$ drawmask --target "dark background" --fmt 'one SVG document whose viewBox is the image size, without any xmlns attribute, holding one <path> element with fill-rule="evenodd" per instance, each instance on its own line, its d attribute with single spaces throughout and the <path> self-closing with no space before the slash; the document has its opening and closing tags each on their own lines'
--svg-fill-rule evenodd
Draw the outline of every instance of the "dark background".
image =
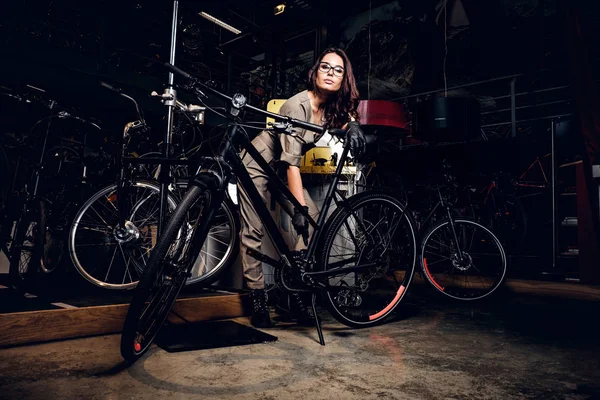
<svg viewBox="0 0 600 400">
<path fill-rule="evenodd" d="M 294 0 L 286 2 L 286 12 L 273 16 L 274 1 L 180 1 L 177 59 L 178 65 L 202 77 L 214 79 L 223 90 L 239 90 L 250 94 L 254 104 L 263 105 L 271 98 L 286 97 L 303 88 L 307 71 L 316 56 L 329 45 L 341 46 L 346 49 L 353 62 L 362 98 L 392 99 L 443 87 L 442 66 L 444 55 L 443 1 L 376 1 L 351 3 Z M 152 2 L 103 0 L 91 2 L 69 1 L 18 0 L 3 3 L 1 32 L 2 66 L 0 84 L 19 91 L 25 83 L 40 86 L 64 103 L 80 108 L 92 116 L 121 109 L 114 97 L 98 86 L 98 80 L 103 79 L 138 94 L 146 107 L 160 113 L 161 107 L 146 98 L 149 90 L 161 91 L 166 82 L 166 73 L 152 64 L 151 60 L 168 61 L 173 3 L 168 1 Z M 517 91 L 524 92 L 535 88 L 567 85 L 569 60 L 565 40 L 565 16 L 557 0 L 495 0 L 483 2 L 464 0 L 448 2 L 446 75 L 448 87 L 519 73 L 528 74 L 518 80 Z M 198 16 L 198 11 L 206 11 L 242 30 L 241 35 L 235 35 Z M 507 90 L 507 81 L 492 84 L 468 89 L 485 98 Z M 487 107 L 501 106 L 493 101 Z M 506 119 L 506 114 L 495 117 Z"/>
<path fill-rule="evenodd" d="M 277 16 L 272 11 L 279 1 L 243 1 L 180 1 L 175 64 L 201 78 L 213 80 L 218 88 L 230 94 L 237 90 L 249 96 L 251 104 L 264 107 L 271 98 L 287 98 L 305 87 L 307 71 L 325 47 L 334 46 L 345 48 L 353 64 L 362 99 L 396 100 L 404 104 L 409 112 L 415 108 L 416 94 L 448 88 L 448 96 L 464 95 L 476 97 L 481 103 L 483 141 L 470 145 L 399 147 L 392 142 L 380 164 L 389 172 L 416 180 L 436 170 L 439 159 L 448 158 L 465 175 L 481 175 L 502 171 L 518 176 L 535 158 L 550 152 L 551 121 L 562 123 L 557 132 L 558 163 L 576 160 L 584 151 L 577 119 L 571 116 L 576 111 L 572 81 L 572 47 L 568 32 L 574 27 L 567 18 L 569 9 L 577 2 L 592 67 L 598 63 L 598 6 L 593 1 L 529 0 L 426 0 L 370 1 L 352 2 L 304 0 L 286 1 L 286 12 Z M 95 119 L 104 129 L 102 133 L 88 132 L 90 146 L 99 146 L 120 135 L 124 123 L 135 118 L 133 107 L 125 100 L 98 85 L 101 80 L 121 88 L 141 102 L 158 142 L 166 129 L 166 108 L 148 95 L 153 89 L 161 93 L 167 82 L 167 74 L 156 62 L 168 62 L 171 34 L 172 2 L 41 0 L 4 1 L 0 9 L 0 90 L 14 94 L 30 92 L 26 84 L 46 89 L 44 96 L 81 116 Z M 26 132 L 47 111 L 25 106 L 8 97 L 0 97 L 3 132 Z M 510 137 L 510 80 L 514 78 L 517 97 L 517 138 Z M 198 16 L 203 10 L 243 31 L 237 36 Z M 58 135 L 77 135 L 84 127 L 70 120 L 55 128 Z M 549 221 L 547 198 L 543 206 L 530 205 L 541 213 L 538 222 L 543 228 Z M 599 69 L 591 67 L 590 86 L 596 87 Z M 220 121 L 209 116 L 203 135 Z M 183 100 L 194 100 L 187 94 L 181 93 Z"/>
</svg>

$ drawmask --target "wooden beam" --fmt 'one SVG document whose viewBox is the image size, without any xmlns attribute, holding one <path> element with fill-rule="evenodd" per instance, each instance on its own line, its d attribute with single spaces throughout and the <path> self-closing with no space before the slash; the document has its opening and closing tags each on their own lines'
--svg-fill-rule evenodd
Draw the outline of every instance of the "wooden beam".
<svg viewBox="0 0 600 400">
<path fill-rule="evenodd" d="M 502 285 L 511 292 L 521 294 L 548 297 L 555 297 L 569 299 L 589 301 L 600 301 L 600 285 L 590 285 L 578 283 L 557 282 L 533 280 L 513 279 L 507 279 Z M 413 278 L 413 284 L 424 285 L 429 283 L 419 274 L 416 274 Z M 502 290 L 502 286 L 497 290 Z"/>
<path fill-rule="evenodd" d="M 125 304 L 109 305 L 80 308 L 23 312 L 0 314 L 0 347 L 96 335 L 120 333 L 122 329 L 129 305 Z M 169 318 L 172 323 L 192 322 L 240 317 L 247 314 L 244 305 L 244 296 L 237 294 L 223 295 L 178 299 Z"/>
</svg>

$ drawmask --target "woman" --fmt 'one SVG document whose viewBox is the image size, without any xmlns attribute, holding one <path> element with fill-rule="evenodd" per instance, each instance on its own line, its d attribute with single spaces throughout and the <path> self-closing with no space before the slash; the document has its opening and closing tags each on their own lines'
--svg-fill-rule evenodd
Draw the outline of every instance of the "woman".
<svg viewBox="0 0 600 400">
<path fill-rule="evenodd" d="M 350 61 L 343 50 L 329 47 L 319 58 L 309 72 L 308 89 L 293 96 L 284 103 L 279 113 L 297 119 L 332 128 L 347 128 L 347 138 L 350 142 L 353 155 L 358 158 L 365 151 L 365 139 L 357 121 L 358 92 Z M 298 128 L 293 135 L 275 134 L 269 131 L 262 131 L 252 142 L 267 162 L 271 163 L 280 162 L 284 166 L 289 189 L 303 207 L 307 208 L 310 214 L 314 216 L 318 215 L 318 210 L 303 187 L 299 166 L 304 153 L 319 140 L 322 136 Z M 261 262 L 246 254 L 248 249 L 260 252 L 264 234 L 262 224 L 246 194 L 241 187 L 238 192 L 241 212 L 241 244 L 240 248 L 245 280 L 252 300 L 252 313 L 251 324 L 257 327 L 268 327 L 272 325 L 267 306 L 264 279 Z M 268 178 L 264 172 L 249 155 L 244 154 L 243 162 L 265 203 L 269 205 Z M 308 222 L 300 212 L 296 211 L 291 221 L 297 233 L 305 239 L 296 246 L 296 250 L 303 249 L 308 236 Z M 310 316 L 305 306 L 301 304 L 299 297 L 294 295 L 299 322 L 309 322 Z"/>
</svg>

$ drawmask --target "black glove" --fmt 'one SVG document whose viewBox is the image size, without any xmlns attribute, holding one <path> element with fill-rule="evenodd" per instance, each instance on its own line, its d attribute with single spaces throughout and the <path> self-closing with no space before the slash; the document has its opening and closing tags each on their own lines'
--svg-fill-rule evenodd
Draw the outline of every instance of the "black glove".
<svg viewBox="0 0 600 400">
<path fill-rule="evenodd" d="M 349 143 L 352 154 L 355 159 L 360 159 L 366 152 L 366 140 L 365 136 L 360 127 L 360 124 L 356 121 L 352 121 L 348 123 L 348 128 L 346 134 L 346 139 Z"/>
<path fill-rule="evenodd" d="M 303 239 L 305 245 L 308 245 L 308 238 L 309 230 L 308 232 L 309 224 L 307 218 L 299 211 L 295 209 L 295 213 L 292 219 L 292 223 L 298 235 L 302 235 Z M 301 207 L 308 213 L 308 207 L 306 206 Z"/>
</svg>

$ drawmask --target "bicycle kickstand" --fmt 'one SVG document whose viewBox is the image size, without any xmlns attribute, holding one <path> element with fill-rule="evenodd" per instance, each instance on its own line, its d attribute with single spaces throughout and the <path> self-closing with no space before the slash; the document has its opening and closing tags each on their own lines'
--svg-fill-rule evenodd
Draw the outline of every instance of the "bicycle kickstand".
<svg viewBox="0 0 600 400">
<path fill-rule="evenodd" d="M 312 293 L 312 306 L 313 314 L 315 318 L 315 321 L 319 338 L 320 345 L 325 346 L 325 343 L 319 318 L 318 317 L 316 307 L 316 293 Z"/>
</svg>

